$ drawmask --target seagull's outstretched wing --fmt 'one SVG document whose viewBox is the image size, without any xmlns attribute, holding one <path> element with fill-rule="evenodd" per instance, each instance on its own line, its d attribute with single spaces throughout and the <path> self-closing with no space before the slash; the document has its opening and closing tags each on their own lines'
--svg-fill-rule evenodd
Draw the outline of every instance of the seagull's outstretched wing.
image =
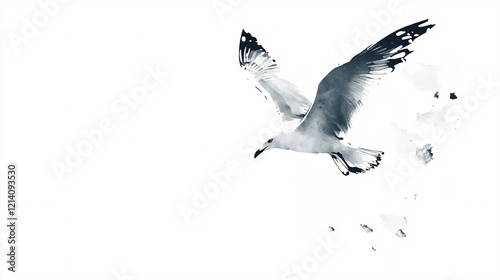
<svg viewBox="0 0 500 280">
<path fill-rule="evenodd" d="M 334 69 L 323 78 L 318 87 L 317 95 L 312 107 L 298 129 L 303 130 L 313 129 L 322 131 L 329 135 L 339 136 L 339 132 L 346 133 L 350 126 L 352 116 L 362 103 L 362 98 L 366 92 L 368 86 L 380 78 L 381 75 L 393 71 L 396 65 L 404 61 L 406 56 L 412 52 L 407 47 L 417 38 L 425 33 L 428 29 L 432 28 L 435 24 L 426 24 L 428 20 L 424 20 L 419 22 L 409 25 L 387 36 L 375 44 L 370 46 L 355 56 L 348 62 Z"/>
<path fill-rule="evenodd" d="M 302 119 L 311 105 L 310 101 L 302 95 L 295 85 L 280 76 L 280 71 L 275 61 L 263 47 L 259 45 L 256 38 L 243 30 L 240 38 L 239 53 L 239 58 L 240 66 L 249 73 L 251 78 L 256 82 L 258 90 L 262 92 L 262 90 L 266 91 L 271 97 L 277 108 L 278 112 L 282 114 L 283 121 L 288 121 L 296 119 Z"/>
</svg>

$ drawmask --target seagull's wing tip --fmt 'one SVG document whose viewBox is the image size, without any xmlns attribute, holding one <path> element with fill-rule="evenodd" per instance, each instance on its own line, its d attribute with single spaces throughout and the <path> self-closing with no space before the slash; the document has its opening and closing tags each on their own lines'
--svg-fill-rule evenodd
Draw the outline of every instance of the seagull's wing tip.
<svg viewBox="0 0 500 280">
<path fill-rule="evenodd" d="M 432 23 L 428 23 L 429 19 L 426 19 L 416 23 L 418 27 L 424 28 L 428 28 L 430 29 L 434 27 L 436 25 Z M 423 24 L 428 24 L 426 25 Z"/>
</svg>

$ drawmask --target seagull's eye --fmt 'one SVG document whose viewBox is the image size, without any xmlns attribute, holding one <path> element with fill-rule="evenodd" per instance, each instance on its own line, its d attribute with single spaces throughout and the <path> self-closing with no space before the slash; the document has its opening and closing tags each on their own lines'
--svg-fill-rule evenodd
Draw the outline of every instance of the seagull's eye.
<svg viewBox="0 0 500 280">
<path fill-rule="evenodd" d="M 270 139 L 266 142 L 269 143 L 270 143 L 274 140 L 272 139 Z"/>
</svg>

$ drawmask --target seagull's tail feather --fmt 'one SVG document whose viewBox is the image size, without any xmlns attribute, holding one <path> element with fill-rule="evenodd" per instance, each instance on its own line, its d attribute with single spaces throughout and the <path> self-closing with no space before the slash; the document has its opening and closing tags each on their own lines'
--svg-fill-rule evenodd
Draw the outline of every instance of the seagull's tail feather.
<svg viewBox="0 0 500 280">
<path fill-rule="evenodd" d="M 347 176 L 351 173 L 363 173 L 371 169 L 376 167 L 380 164 L 381 158 L 384 153 L 382 151 L 372 150 L 361 148 L 357 148 L 345 146 L 342 152 L 334 152 L 330 153 L 330 155 L 339 169 L 343 174 Z"/>
</svg>

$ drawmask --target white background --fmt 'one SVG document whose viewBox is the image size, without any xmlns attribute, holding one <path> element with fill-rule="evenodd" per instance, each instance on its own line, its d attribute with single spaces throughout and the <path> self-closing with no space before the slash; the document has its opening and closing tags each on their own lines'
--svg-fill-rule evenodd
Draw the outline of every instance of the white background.
<svg viewBox="0 0 500 280">
<path fill-rule="evenodd" d="M 348 6 L 342 1 L 289 1 L 285 4 L 246 0 L 230 2 L 230 10 L 219 12 L 213 6 L 227 1 L 69 1 L 33 36 L 15 50 L 9 34 L 21 34 L 24 16 L 32 22 L 33 15 L 42 10 L 38 1 L 0 1 L 0 149 L 2 224 L 6 223 L 6 178 L 8 162 L 18 163 L 18 273 L 7 271 L 6 261 L 0 262 L 1 279 L 268 279 L 299 279 L 285 273 L 312 255 L 320 239 L 333 238 L 340 247 L 307 276 L 312 279 L 500 279 L 500 164 L 499 87 L 458 121 L 426 125 L 427 131 L 444 130 L 444 140 L 434 145 L 434 160 L 427 165 L 414 165 L 406 175 L 397 170 L 415 147 L 409 140 L 418 142 L 427 137 L 412 122 L 418 113 L 437 108 L 450 108 L 472 98 L 482 79 L 500 81 L 499 61 L 500 27 L 497 1 L 474 1 L 469 5 L 436 4 L 432 1 L 401 1 L 386 23 L 378 24 L 372 13 L 387 12 L 388 0 Z M 380 167 L 365 174 L 343 177 L 329 156 L 271 150 L 254 159 L 252 142 L 274 117 L 274 108 L 246 79 L 238 64 L 238 44 L 242 28 L 252 33 L 275 58 L 285 74 L 313 101 L 318 82 L 334 67 L 351 59 L 340 46 L 355 45 L 355 34 L 374 22 L 379 28 L 366 38 L 371 44 L 399 28 L 426 18 L 437 25 L 413 44 L 415 52 L 373 91 L 355 120 L 350 140 L 359 146 L 386 151 Z M 53 169 L 54 162 L 65 164 L 66 146 L 74 148 L 85 139 L 81 131 L 96 129 L 106 117 L 113 121 L 114 130 L 104 135 L 102 142 L 60 181 Z M 122 120 L 110 107 L 114 101 L 131 92 L 156 65 L 171 74 Z M 239 173 L 197 214 L 184 219 L 179 207 L 191 205 L 196 192 L 213 181 L 210 172 L 222 172 L 228 163 L 237 163 Z M 406 238 L 400 238 L 381 224 L 381 213 L 407 217 Z M 1 260 L 5 260 L 7 227 L 1 226 Z M 388 173 L 400 176 L 403 181 L 392 187 L 387 181 Z M 358 224 L 368 224 L 375 232 L 366 234 Z M 458 100 L 449 100 L 449 92 L 456 92 Z M 431 97 L 439 89 L 441 99 Z"/>
</svg>

